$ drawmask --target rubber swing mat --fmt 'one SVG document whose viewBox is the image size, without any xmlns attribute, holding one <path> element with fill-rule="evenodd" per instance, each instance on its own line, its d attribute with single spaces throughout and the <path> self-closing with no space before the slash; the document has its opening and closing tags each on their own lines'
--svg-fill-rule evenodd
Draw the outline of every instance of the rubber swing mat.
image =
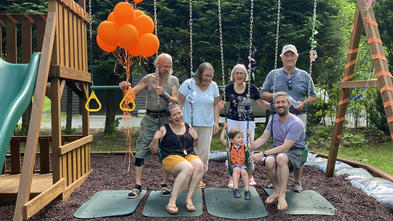
<svg viewBox="0 0 393 221">
<path fill-rule="evenodd" d="M 250 188 L 251 196 L 251 200 L 244 200 L 244 189 L 240 187 L 241 198 L 234 198 L 233 191 L 232 189 L 224 188 L 206 188 L 204 191 L 205 200 L 207 211 L 210 215 L 219 217 L 223 218 L 234 219 L 247 219 L 267 217 L 268 213 L 260 197 L 255 188 L 251 186 Z"/>
<path fill-rule="evenodd" d="M 288 205 L 288 210 L 285 211 L 286 214 L 295 215 L 315 215 L 313 214 L 322 215 L 334 215 L 335 208 L 320 194 L 312 190 L 305 190 L 300 193 L 296 193 L 288 190 L 286 192 L 286 198 Z M 274 189 L 264 189 L 270 196 L 274 191 Z"/>
<path fill-rule="evenodd" d="M 202 193 L 201 189 L 198 188 L 195 192 L 192 199 L 196 209 L 194 212 L 190 212 L 186 211 L 185 206 L 185 201 L 187 193 L 187 190 L 183 190 L 181 194 L 178 197 L 176 202 L 178 209 L 178 214 L 174 215 L 168 213 L 165 208 L 169 201 L 170 197 L 163 197 L 160 195 L 160 191 L 151 191 L 151 192 L 144 206 L 143 212 L 143 216 L 150 217 L 193 217 L 202 215 L 203 212 Z"/>
<path fill-rule="evenodd" d="M 74 213 L 74 217 L 79 218 L 94 218 L 116 216 L 121 216 L 131 214 L 133 213 L 146 192 L 146 190 L 142 191 L 140 196 L 134 199 L 128 199 L 129 190 L 111 190 L 107 191 L 102 191 L 95 193 L 91 199 L 85 203 Z"/>
</svg>

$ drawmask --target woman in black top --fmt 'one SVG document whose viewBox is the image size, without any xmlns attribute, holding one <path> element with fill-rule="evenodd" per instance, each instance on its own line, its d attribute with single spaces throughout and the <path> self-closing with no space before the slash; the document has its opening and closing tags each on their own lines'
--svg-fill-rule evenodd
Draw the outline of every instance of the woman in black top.
<svg viewBox="0 0 393 221">
<path fill-rule="evenodd" d="M 198 140 L 198 136 L 191 126 L 184 122 L 183 114 L 178 104 L 168 104 L 167 113 L 170 122 L 161 127 L 159 131 L 156 132 L 150 147 L 153 151 L 159 147 L 159 151 L 161 156 L 163 168 L 166 173 L 175 175 L 176 177 L 170 199 L 166 207 L 167 213 L 177 214 L 178 210 L 176 203 L 177 198 L 188 183 L 188 191 L 186 199 L 186 210 L 193 213 L 196 209 L 192 201 L 192 197 L 203 175 L 203 163 L 196 154 L 194 150 L 194 146 Z"/>
<path fill-rule="evenodd" d="M 269 103 L 261 99 L 260 94 L 257 88 L 252 84 L 246 83 L 249 79 L 248 73 L 246 67 L 242 64 L 236 64 L 232 70 L 230 79 L 233 83 L 226 86 L 225 91 L 225 95 L 224 100 L 219 103 L 219 110 L 224 109 L 225 102 L 229 102 L 230 106 L 227 115 L 228 130 L 235 128 L 239 129 L 243 132 L 244 138 L 244 144 L 248 145 L 250 140 L 254 138 L 255 127 L 255 123 L 254 116 L 252 110 L 252 100 L 254 100 L 258 105 L 264 109 L 268 109 L 270 105 Z M 255 185 L 256 183 L 252 174 L 253 170 L 253 166 L 251 166 L 248 174 L 249 178 L 249 185 Z M 229 188 L 233 188 L 233 181 L 231 177 L 228 186 Z M 248 138 L 246 131 L 250 130 L 252 138 Z"/>
</svg>

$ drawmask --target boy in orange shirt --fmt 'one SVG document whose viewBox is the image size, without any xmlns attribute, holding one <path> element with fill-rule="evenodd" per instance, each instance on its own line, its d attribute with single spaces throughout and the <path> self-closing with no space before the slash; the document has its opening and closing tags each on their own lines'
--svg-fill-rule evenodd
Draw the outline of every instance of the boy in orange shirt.
<svg viewBox="0 0 393 221">
<path fill-rule="evenodd" d="M 238 187 L 239 180 L 241 175 L 245 188 L 244 198 L 247 200 L 251 199 L 250 189 L 248 179 L 248 169 L 246 166 L 246 153 L 248 150 L 244 144 L 243 132 L 239 129 L 233 127 L 228 133 L 229 142 L 230 146 L 228 147 L 228 143 L 225 137 L 227 127 L 227 123 L 224 123 L 224 125 L 220 138 L 221 143 L 225 146 L 229 148 L 230 157 L 230 161 L 233 172 L 232 176 L 233 178 L 233 191 L 235 199 L 241 197 Z M 247 130 L 247 134 L 250 139 L 250 145 L 251 149 L 254 145 L 254 141 L 251 136 L 250 130 Z"/>
</svg>

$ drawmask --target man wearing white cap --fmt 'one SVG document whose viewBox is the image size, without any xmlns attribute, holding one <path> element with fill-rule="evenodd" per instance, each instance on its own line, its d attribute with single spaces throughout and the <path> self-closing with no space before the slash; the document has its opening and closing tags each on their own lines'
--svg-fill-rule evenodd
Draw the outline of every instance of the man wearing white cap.
<svg viewBox="0 0 393 221">
<path fill-rule="evenodd" d="M 280 56 L 283 64 L 283 67 L 272 71 L 268 74 L 263 84 L 261 91 L 261 98 L 267 101 L 272 101 L 274 92 L 284 91 L 288 93 L 292 105 L 289 111 L 299 117 L 303 122 L 306 127 L 307 117 L 305 106 L 310 105 L 315 102 L 317 98 L 313 82 L 310 76 L 307 72 L 296 67 L 296 63 L 298 58 L 298 52 L 295 46 L 291 44 L 283 46 L 282 52 Z M 301 176 L 304 165 L 302 167 L 294 171 L 294 178 L 295 182 L 292 186 L 292 190 L 296 192 L 302 192 L 301 181 Z"/>
</svg>

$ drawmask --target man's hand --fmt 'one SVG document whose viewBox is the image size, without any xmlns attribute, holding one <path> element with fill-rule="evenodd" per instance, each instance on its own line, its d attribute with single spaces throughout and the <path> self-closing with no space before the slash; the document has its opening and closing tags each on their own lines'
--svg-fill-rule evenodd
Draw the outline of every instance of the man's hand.
<svg viewBox="0 0 393 221">
<path fill-rule="evenodd" d="M 213 128 L 213 134 L 216 134 L 219 130 L 219 128 L 218 124 L 215 124 Z"/>
<path fill-rule="evenodd" d="M 253 155 L 249 157 L 249 162 L 255 161 L 253 162 L 255 163 L 261 160 L 261 158 L 262 160 L 264 156 L 264 152 L 260 152 L 258 153 Z"/>
<path fill-rule="evenodd" d="M 163 92 L 163 87 L 162 87 L 158 85 L 155 86 L 156 92 L 156 94 L 160 96 Z"/>
<path fill-rule="evenodd" d="M 127 90 L 129 86 L 130 88 L 131 86 L 131 84 L 127 81 L 123 81 L 119 83 L 119 85 L 120 89 L 125 90 Z"/>
</svg>

